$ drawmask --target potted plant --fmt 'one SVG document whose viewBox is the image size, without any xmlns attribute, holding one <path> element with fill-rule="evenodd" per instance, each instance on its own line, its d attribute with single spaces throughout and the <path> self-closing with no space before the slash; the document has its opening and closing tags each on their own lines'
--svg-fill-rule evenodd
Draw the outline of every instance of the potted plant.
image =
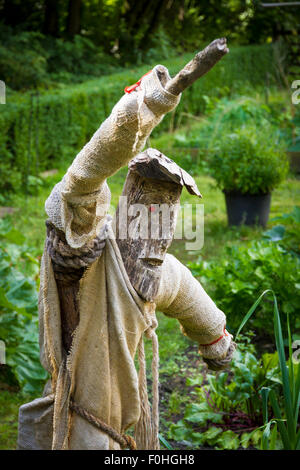
<svg viewBox="0 0 300 470">
<path fill-rule="evenodd" d="M 222 136 L 215 145 L 209 160 L 209 171 L 225 195 L 226 205 L 229 225 L 242 225 L 240 224 L 266 226 L 268 220 L 272 190 L 286 177 L 288 169 L 288 160 L 283 147 L 270 127 L 266 126 L 263 130 L 259 130 L 255 127 L 245 127 L 233 133 Z"/>
</svg>

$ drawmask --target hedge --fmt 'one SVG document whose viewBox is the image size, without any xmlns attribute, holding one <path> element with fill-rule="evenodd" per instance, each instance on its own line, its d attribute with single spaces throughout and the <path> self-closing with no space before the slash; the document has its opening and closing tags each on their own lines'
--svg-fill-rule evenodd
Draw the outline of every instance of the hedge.
<svg viewBox="0 0 300 470">
<path fill-rule="evenodd" d="M 8 95 L 6 105 L 0 105 L 0 173 L 0 190 L 2 194 L 11 191 L 28 190 L 28 181 L 32 175 L 38 175 L 40 171 L 51 169 L 61 165 L 64 160 L 73 158 L 109 114 L 112 108 L 122 95 L 125 86 L 133 83 L 151 68 L 152 64 L 93 80 L 74 86 L 67 86 L 42 93 L 29 93 Z M 186 119 L 186 114 L 198 115 L 205 110 L 205 95 L 218 97 L 240 93 L 250 88 L 265 86 L 267 72 L 274 85 L 277 81 L 271 45 L 263 46 L 247 46 L 235 48 L 205 76 L 186 91 L 176 111 L 166 117 L 155 131 L 156 136 L 167 130 L 175 128 Z M 192 58 L 193 54 L 186 54 L 178 58 L 165 62 L 172 76 L 178 71 Z"/>
</svg>

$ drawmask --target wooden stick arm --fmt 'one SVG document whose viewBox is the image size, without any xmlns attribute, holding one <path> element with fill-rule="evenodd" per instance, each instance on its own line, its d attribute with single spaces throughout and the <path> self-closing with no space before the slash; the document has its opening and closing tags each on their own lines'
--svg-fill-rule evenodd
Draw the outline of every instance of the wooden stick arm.
<svg viewBox="0 0 300 470">
<path fill-rule="evenodd" d="M 203 50 L 196 54 L 194 58 L 173 78 L 165 86 L 166 90 L 175 95 L 178 95 L 188 87 L 193 84 L 196 80 L 205 74 L 225 55 L 229 52 L 227 45 L 226 38 L 221 38 L 215 40 L 211 43 Z"/>
</svg>

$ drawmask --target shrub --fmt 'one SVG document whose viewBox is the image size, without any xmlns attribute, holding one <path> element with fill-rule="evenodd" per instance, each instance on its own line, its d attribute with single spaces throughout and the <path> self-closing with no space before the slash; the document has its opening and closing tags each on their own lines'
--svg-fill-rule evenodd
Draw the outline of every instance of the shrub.
<svg viewBox="0 0 300 470">
<path fill-rule="evenodd" d="M 296 312 L 300 309 L 300 290 L 299 277 L 300 259 L 286 251 L 283 247 L 278 244 L 265 241 L 253 242 L 247 246 L 235 247 L 227 247 L 221 261 L 200 264 L 196 263 L 190 264 L 193 274 L 200 277 L 211 296 L 217 304 L 226 314 L 229 328 L 236 330 L 243 316 L 253 303 L 253 298 L 256 298 L 261 291 L 270 288 L 276 293 L 280 310 L 285 314 L 289 314 L 292 331 L 300 327 Z M 259 314 L 249 320 L 249 327 L 261 335 L 272 334 L 273 329 L 272 306 L 270 302 L 266 301 L 261 304 Z"/>
<path fill-rule="evenodd" d="M 285 179 L 288 169 L 288 163 L 286 154 L 276 135 L 271 127 L 265 126 L 263 133 L 257 127 L 248 127 L 243 127 L 234 133 L 221 135 L 209 159 L 210 174 L 216 181 L 219 188 L 227 192 L 235 192 L 253 194 L 265 194 L 269 193 Z"/>
<path fill-rule="evenodd" d="M 268 294 L 272 294 L 273 300 L 273 311 L 274 333 L 280 371 L 278 383 L 280 384 L 280 390 L 270 386 L 264 386 L 260 391 L 264 422 L 261 446 L 263 450 L 275 449 L 278 436 L 280 436 L 282 447 L 286 450 L 300 450 L 300 444 L 299 414 L 300 400 L 300 368 L 298 359 L 299 351 L 297 351 L 294 358 L 293 349 L 295 346 L 293 342 L 293 336 L 290 328 L 289 315 L 287 322 L 287 340 L 284 341 L 283 333 L 277 299 L 274 291 L 267 289 L 260 296 L 251 307 L 245 316 L 237 333 L 237 337 L 245 324 L 253 314 L 263 298 Z M 270 400 L 273 416 L 269 419 L 268 401 Z M 286 361 L 285 345 L 288 346 L 289 357 Z"/>
<path fill-rule="evenodd" d="M 241 447 L 258 446 L 262 436 L 262 431 L 257 429 L 263 420 L 262 406 L 259 394 L 265 384 L 272 388 L 277 388 L 279 372 L 278 361 L 278 355 L 266 353 L 259 359 L 254 347 L 250 342 L 251 336 L 240 338 L 238 348 L 230 365 L 230 371 L 222 371 L 218 374 L 206 374 L 206 383 L 201 375 L 187 380 L 188 384 L 193 387 L 192 396 L 193 402 L 186 406 L 184 417 L 170 428 L 169 437 L 179 441 L 187 441 L 191 447 L 206 445 L 213 446 L 218 449 L 237 449 Z"/>
<path fill-rule="evenodd" d="M 277 225 L 263 234 L 263 237 L 269 241 L 277 243 L 281 246 L 287 251 L 298 256 L 300 259 L 300 245 L 299 241 L 300 227 L 300 206 L 295 206 L 291 213 L 281 215 L 270 220 L 275 222 L 280 222 L 280 225 Z"/>
<path fill-rule="evenodd" d="M 39 263 L 25 243 L 24 237 L 12 227 L 6 218 L 0 225 L 0 339 L 5 342 L 6 356 L 6 361 L 10 374 L 1 368 L 0 375 L 4 372 L 8 378 L 11 374 L 23 392 L 31 394 L 40 393 L 47 376 L 39 361 L 37 298 L 37 283 L 35 279 L 39 268 Z"/>
</svg>

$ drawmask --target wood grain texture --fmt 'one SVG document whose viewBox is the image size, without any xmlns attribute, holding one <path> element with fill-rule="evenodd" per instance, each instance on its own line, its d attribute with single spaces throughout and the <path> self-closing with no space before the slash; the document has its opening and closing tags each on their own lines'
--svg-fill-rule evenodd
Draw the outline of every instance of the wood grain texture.
<svg viewBox="0 0 300 470">
<path fill-rule="evenodd" d="M 191 85 L 199 78 L 205 74 L 225 55 L 229 52 L 227 45 L 226 38 L 221 38 L 215 40 L 203 50 L 196 54 L 194 58 L 173 78 L 165 84 L 166 90 L 175 95 L 178 95 Z"/>
</svg>

